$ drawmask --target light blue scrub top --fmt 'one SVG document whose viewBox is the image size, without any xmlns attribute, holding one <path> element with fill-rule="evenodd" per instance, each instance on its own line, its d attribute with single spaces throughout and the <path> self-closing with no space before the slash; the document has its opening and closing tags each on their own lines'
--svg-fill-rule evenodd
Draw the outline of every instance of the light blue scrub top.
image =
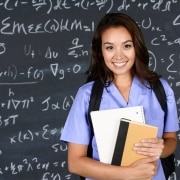
<svg viewBox="0 0 180 180">
<path fill-rule="evenodd" d="M 130 92 L 128 105 L 116 87 L 112 82 L 108 88 L 108 92 L 104 87 L 104 89 L 100 106 L 100 110 L 119 108 L 137 106 L 143 106 L 144 108 L 145 120 L 147 124 L 153 125 L 159 127 L 158 133 L 158 137 L 162 137 L 163 131 L 168 132 L 174 132 L 179 130 L 178 118 L 177 111 L 176 103 L 173 91 L 167 82 L 163 78 L 161 81 L 164 87 L 166 93 L 167 99 L 167 117 L 165 127 L 164 126 L 164 112 L 161 108 L 156 96 L 152 90 L 147 88 L 141 84 L 136 75 L 133 80 Z M 88 145 L 90 140 L 90 128 L 88 125 L 88 120 L 87 115 L 90 96 L 92 86 L 93 82 L 90 82 L 80 87 L 77 93 L 74 101 L 68 116 L 60 139 L 66 142 L 72 142 L 74 143 Z M 163 169 L 159 160 L 159 165 L 157 173 L 152 180 L 165 180 Z M 92 142 L 93 146 L 93 159 L 99 160 L 98 152 L 96 143 L 94 137 Z M 86 180 L 91 180 L 87 178 L 86 178 Z"/>
</svg>

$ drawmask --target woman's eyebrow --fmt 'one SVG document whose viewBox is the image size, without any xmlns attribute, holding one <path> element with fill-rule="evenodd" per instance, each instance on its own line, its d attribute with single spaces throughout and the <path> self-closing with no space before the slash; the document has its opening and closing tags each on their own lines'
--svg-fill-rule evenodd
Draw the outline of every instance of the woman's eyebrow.
<svg viewBox="0 0 180 180">
<path fill-rule="evenodd" d="M 132 40 L 128 40 L 122 43 L 124 44 L 129 42 L 133 43 L 133 41 Z"/>
<path fill-rule="evenodd" d="M 109 45 L 112 45 L 114 43 L 108 42 L 104 42 L 103 45 L 107 45 L 105 44 Z"/>
<path fill-rule="evenodd" d="M 131 40 L 127 40 L 121 43 L 124 44 L 131 42 L 129 43 L 133 43 L 133 41 Z M 104 42 L 103 45 L 113 45 L 113 43 L 111 42 Z"/>
</svg>

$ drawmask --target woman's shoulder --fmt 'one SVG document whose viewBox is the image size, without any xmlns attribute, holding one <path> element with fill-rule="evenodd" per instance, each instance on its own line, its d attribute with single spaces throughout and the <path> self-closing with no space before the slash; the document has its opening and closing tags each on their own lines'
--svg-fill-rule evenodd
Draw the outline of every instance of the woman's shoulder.
<svg viewBox="0 0 180 180">
<path fill-rule="evenodd" d="M 162 84 L 164 87 L 165 88 L 170 88 L 170 83 L 169 85 L 168 81 L 161 77 L 160 80 Z"/>
<path fill-rule="evenodd" d="M 89 81 L 91 82 L 86 83 L 79 87 L 78 91 L 82 91 L 80 92 L 84 91 L 82 92 L 91 91 L 92 87 L 94 83 L 94 81 Z"/>
<path fill-rule="evenodd" d="M 94 81 L 92 81 L 87 83 L 86 83 L 79 87 L 78 91 L 77 92 L 76 96 L 81 98 L 85 98 L 85 99 L 89 97 L 91 93 L 91 91 Z"/>
<path fill-rule="evenodd" d="M 160 80 L 162 84 L 167 95 L 170 94 L 168 95 L 173 94 L 174 94 L 173 90 L 168 81 L 163 78 L 160 78 Z"/>
</svg>

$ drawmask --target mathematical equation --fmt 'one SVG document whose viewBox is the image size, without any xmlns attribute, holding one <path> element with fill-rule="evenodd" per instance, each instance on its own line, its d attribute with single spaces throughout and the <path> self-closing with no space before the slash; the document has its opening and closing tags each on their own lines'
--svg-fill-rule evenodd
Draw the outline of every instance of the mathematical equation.
<svg viewBox="0 0 180 180">
<path fill-rule="evenodd" d="M 12 66 L 8 66 L 5 70 L 1 70 L 0 68 L 0 85 L 20 84 L 34 84 L 39 83 L 39 82 L 44 80 L 46 74 L 46 70 L 40 69 L 36 67 L 28 67 L 27 70 L 22 71 L 19 71 L 16 65 L 10 65 Z M 81 66 L 77 64 L 72 65 L 72 67 L 68 67 L 67 69 L 61 68 L 61 64 L 57 63 L 52 63 L 54 64 L 50 64 L 50 67 L 47 69 L 50 69 L 52 75 L 58 79 L 59 80 L 61 80 L 65 78 L 65 73 L 71 73 L 71 72 L 75 74 L 79 73 L 81 70 Z M 27 81 L 19 82 L 21 81 L 15 82 L 14 79 L 15 80 L 21 77 L 25 78 L 29 81 Z M 4 82 L 3 78 L 8 78 L 7 82 Z M 8 81 L 11 80 L 12 80 L 14 81 Z M 33 81 L 30 81 L 31 80 Z"/>
<path fill-rule="evenodd" d="M 25 129 L 22 131 L 18 131 L 15 135 L 8 138 L 9 139 L 9 143 L 11 144 L 18 143 L 24 143 L 30 141 L 36 141 L 35 137 L 36 138 L 37 136 L 37 138 L 41 137 L 43 141 L 44 140 L 49 140 L 54 137 L 51 136 L 56 136 L 54 135 L 59 134 L 57 128 L 52 129 L 51 130 L 50 125 L 47 124 L 43 126 L 41 130 L 40 128 L 39 131 L 32 132 L 34 131 L 29 129 L 25 130 Z M 52 147 L 55 148 L 55 147 L 56 146 Z"/>
<path fill-rule="evenodd" d="M 33 157 L 32 159 L 28 160 L 27 158 L 23 159 L 21 163 L 11 162 L 8 166 L 7 164 L 4 168 L 0 168 L 0 175 L 2 175 L 6 173 L 10 173 L 15 176 L 16 175 L 20 174 L 25 171 L 28 175 L 29 172 L 29 174 L 34 171 L 44 171 L 44 173 L 42 175 L 41 180 L 54 180 L 71 179 L 71 174 L 69 174 L 69 173 L 64 176 L 63 176 L 59 173 L 55 173 L 49 172 L 49 168 L 59 169 L 57 168 L 61 167 L 62 169 L 67 166 L 65 165 L 67 164 L 65 161 L 61 162 L 57 161 L 50 163 L 52 162 L 46 162 L 42 163 L 37 157 Z"/>
<path fill-rule="evenodd" d="M 4 100 L 6 101 L 1 100 L 0 105 L 0 109 L 3 110 L 11 110 L 16 111 L 18 112 L 23 110 L 27 110 L 34 106 L 37 102 L 38 104 L 38 99 L 34 98 L 33 95 L 25 98 L 18 99 L 15 94 L 10 87 L 8 91 L 9 91 L 8 95 L 10 95 Z M 57 110 L 61 110 L 65 111 L 69 110 L 74 100 L 74 97 L 71 95 L 64 97 L 62 102 L 49 96 L 42 100 L 40 104 L 41 104 L 40 108 L 39 110 L 43 112 L 50 110 L 54 110 L 53 111 Z M 15 119 L 19 116 L 17 115 L 12 115 L 7 117 L 2 120 L 2 118 L 0 115 L 0 127 L 3 121 L 5 126 L 6 126 L 9 121 L 11 120 L 14 125 L 15 123 Z"/>
<path fill-rule="evenodd" d="M 44 52 L 41 51 L 43 50 L 35 49 L 32 44 L 25 44 L 23 49 L 25 56 L 29 56 L 33 59 L 39 58 L 36 56 L 42 56 L 42 54 L 45 59 L 56 59 L 60 58 L 60 55 L 62 53 L 56 50 L 53 50 L 51 46 L 48 46 Z M 79 38 L 74 38 L 71 42 L 70 46 L 67 50 L 67 55 L 72 57 L 75 58 L 81 57 L 85 57 L 89 55 L 89 51 L 85 49 L 84 50 L 84 45 L 81 43 Z M 6 54 L 8 50 L 7 51 L 6 43 L 0 43 L 0 55 Z M 62 54 L 65 53 L 63 50 Z"/>
<path fill-rule="evenodd" d="M 86 32 L 93 31 L 94 29 L 94 22 L 90 22 L 90 24 L 89 25 L 83 24 L 82 20 L 72 19 L 54 19 L 56 18 L 51 19 L 47 19 L 47 21 L 43 23 L 41 22 L 40 22 L 36 24 L 35 23 L 27 25 L 26 23 L 22 22 L 18 22 L 11 17 L 7 17 L 1 20 L 1 26 L 0 30 L 1 34 L 7 35 L 20 34 L 26 35 L 29 34 L 42 34 L 47 33 L 47 34 L 63 32 L 64 31 L 82 31 Z"/>
<path fill-rule="evenodd" d="M 88 0 L 60 0 L 56 1 L 50 0 L 38 0 L 34 1 L 34 0 L 30 1 L 26 0 L 5 0 L 5 2 L 0 2 L 0 7 L 3 7 L 5 10 L 10 11 L 16 10 L 19 6 L 23 8 L 27 8 L 25 7 L 30 6 L 36 11 L 43 11 L 49 14 L 54 11 L 59 11 L 72 9 L 79 8 L 86 11 L 90 9 L 91 8 L 95 9 L 96 8 L 100 11 L 104 11 L 108 13 L 109 12 L 114 8 L 118 11 L 125 10 L 127 11 L 131 6 L 135 6 L 141 9 L 146 10 L 149 6 L 152 10 L 156 10 L 164 12 L 166 11 L 170 11 L 172 6 L 179 2 L 176 0 L 168 0 L 170 1 L 161 0 L 155 1 L 151 0 L 148 2 L 140 2 L 133 0 L 130 1 L 126 0 L 114 2 L 113 0 L 100 0 L 96 1 L 96 0 L 92 1 Z"/>
<path fill-rule="evenodd" d="M 41 50 L 37 50 L 34 48 L 33 48 L 31 44 L 25 44 L 24 49 L 24 53 L 27 57 L 29 56 L 33 59 L 38 58 L 35 56 L 40 55 L 40 57 L 42 54 L 45 59 L 56 59 L 60 58 L 60 56 L 61 52 L 60 52 L 53 50 L 52 49 L 50 46 L 47 47 L 45 52 L 43 54 Z M 79 38 L 74 38 L 71 43 L 72 46 L 67 49 L 67 55 L 70 56 L 74 58 L 83 57 L 88 57 L 89 55 L 89 51 L 84 49 L 84 45 L 81 43 Z M 65 55 L 65 52 L 62 52 L 62 55 L 64 53 Z"/>
</svg>

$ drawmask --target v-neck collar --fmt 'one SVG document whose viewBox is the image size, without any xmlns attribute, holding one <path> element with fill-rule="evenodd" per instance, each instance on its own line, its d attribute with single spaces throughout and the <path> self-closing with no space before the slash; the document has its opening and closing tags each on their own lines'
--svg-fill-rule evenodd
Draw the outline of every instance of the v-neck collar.
<svg viewBox="0 0 180 180">
<path fill-rule="evenodd" d="M 134 103 L 139 101 L 138 100 L 139 96 L 144 95 L 145 95 L 146 88 L 145 87 L 144 89 L 142 84 L 137 77 L 138 76 L 134 76 L 132 82 L 130 89 L 129 97 L 128 99 L 128 103 L 127 103 L 118 89 L 114 83 L 112 82 L 110 86 L 110 90 L 112 87 L 112 92 L 115 92 L 116 96 L 116 97 L 121 103 L 123 107 L 131 106 L 135 106 L 136 104 Z"/>
</svg>

